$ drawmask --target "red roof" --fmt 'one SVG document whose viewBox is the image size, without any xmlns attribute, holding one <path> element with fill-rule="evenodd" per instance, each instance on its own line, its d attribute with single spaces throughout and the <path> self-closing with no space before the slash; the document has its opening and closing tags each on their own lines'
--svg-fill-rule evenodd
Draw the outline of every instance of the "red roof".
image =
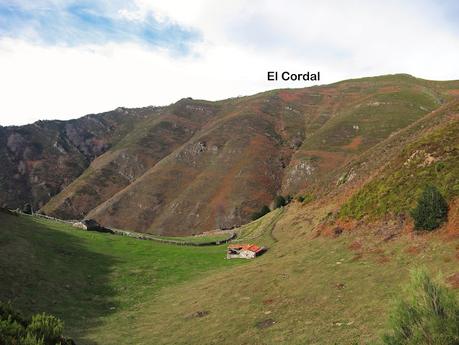
<svg viewBox="0 0 459 345">
<path fill-rule="evenodd" d="M 228 247 L 228 248 L 241 250 L 246 250 L 251 251 L 257 253 L 263 250 L 263 248 L 253 244 L 230 244 Z"/>
</svg>

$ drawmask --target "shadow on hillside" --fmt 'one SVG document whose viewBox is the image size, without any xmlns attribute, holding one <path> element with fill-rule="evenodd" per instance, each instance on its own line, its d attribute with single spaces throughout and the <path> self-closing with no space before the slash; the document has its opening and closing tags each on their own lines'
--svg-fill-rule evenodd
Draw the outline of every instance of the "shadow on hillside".
<svg viewBox="0 0 459 345">
<path fill-rule="evenodd" d="M 115 291 L 110 285 L 108 276 L 116 260 L 111 256 L 91 251 L 86 244 L 86 240 L 68 232 L 51 229 L 24 216 L 20 217 L 0 214 L 0 300 L 12 302 L 14 307 L 28 317 L 33 313 L 45 312 L 53 314 L 65 321 L 65 333 L 75 339 L 78 345 L 85 344 L 97 344 L 86 339 L 85 334 L 91 329 L 101 324 L 101 318 L 114 312 L 118 306 L 115 301 Z"/>
</svg>

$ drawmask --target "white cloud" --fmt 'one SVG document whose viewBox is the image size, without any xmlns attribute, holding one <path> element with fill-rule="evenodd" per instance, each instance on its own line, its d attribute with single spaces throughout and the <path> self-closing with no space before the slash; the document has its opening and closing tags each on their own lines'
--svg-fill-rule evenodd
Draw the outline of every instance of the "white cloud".
<svg viewBox="0 0 459 345">
<path fill-rule="evenodd" d="M 282 87 L 301 87 L 311 85 L 306 83 L 267 82 L 266 71 L 274 69 L 302 72 L 308 70 L 321 70 L 322 82 L 331 82 L 351 77 L 403 72 L 430 79 L 459 79 L 459 38 L 444 18 L 443 9 L 425 2 L 365 1 L 252 1 L 168 1 L 138 0 L 136 12 L 129 8 L 117 13 L 133 20 L 139 20 L 152 10 L 158 20 L 174 22 L 200 31 L 204 39 L 194 45 L 190 56 L 178 57 L 165 50 L 147 48 L 132 44 L 108 44 L 101 46 L 60 47 L 40 46 L 18 40 L 0 39 L 0 124 L 22 124 L 45 118 L 73 118 L 89 113 L 105 111 L 120 106 L 130 107 L 167 104 L 187 96 L 213 100 Z"/>
</svg>

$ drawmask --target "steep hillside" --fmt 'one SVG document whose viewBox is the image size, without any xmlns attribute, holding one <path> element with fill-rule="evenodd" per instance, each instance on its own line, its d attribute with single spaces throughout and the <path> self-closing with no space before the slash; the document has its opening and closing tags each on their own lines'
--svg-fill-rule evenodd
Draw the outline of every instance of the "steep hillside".
<svg viewBox="0 0 459 345">
<path fill-rule="evenodd" d="M 448 200 L 452 201 L 459 196 L 459 103 L 455 102 L 454 112 L 445 123 L 435 126 L 405 147 L 385 165 L 384 170 L 362 188 L 347 202 L 341 210 L 341 216 L 359 219 L 365 216 L 369 216 L 373 218 L 380 217 L 388 213 L 396 214 L 407 213 L 414 205 L 423 188 L 430 184 L 436 186 Z"/>
<path fill-rule="evenodd" d="M 283 188 L 284 192 L 296 193 L 300 190 L 323 184 L 329 175 L 342 170 L 337 168 L 354 159 L 375 145 L 384 141 L 399 131 L 420 119 L 428 113 L 436 109 L 449 100 L 455 98 L 453 91 L 459 88 L 459 83 L 455 82 L 436 83 L 415 78 L 405 75 L 395 75 L 346 81 L 322 87 L 329 98 L 342 100 L 334 104 L 336 115 L 328 119 L 324 118 L 328 113 L 326 109 L 320 110 L 323 124 L 315 131 L 311 131 L 302 145 L 293 156 L 292 161 L 284 178 Z M 334 187 L 327 183 L 327 187 Z"/>
<path fill-rule="evenodd" d="M 156 163 L 141 176 L 90 211 L 88 216 L 115 227 L 128 228 L 160 234 L 188 234 L 216 228 L 227 228 L 247 222 L 251 214 L 265 204 L 269 204 L 277 193 L 296 193 L 307 188 L 311 182 L 323 181 L 324 177 L 394 133 L 420 119 L 452 97 L 448 92 L 451 86 L 446 83 L 434 83 L 403 75 L 360 79 L 325 86 L 294 90 L 273 91 L 257 95 L 213 103 L 188 100 L 181 100 L 187 108 L 207 109 L 213 105 L 214 113 L 185 143 Z M 47 206 L 43 209 L 57 215 L 65 207 L 53 201 L 55 211 Z M 181 108 L 176 114 L 183 112 L 183 103 Z"/>
<path fill-rule="evenodd" d="M 215 113 L 215 106 L 197 105 L 191 106 L 192 102 L 183 99 L 172 107 L 160 110 L 155 114 L 148 117 L 144 120 L 133 121 L 131 130 L 120 141 L 104 154 L 95 159 L 85 172 L 75 180 L 63 191 L 42 208 L 43 212 L 62 218 L 78 219 L 84 217 L 93 209 L 126 187 L 158 162 L 190 139 L 197 129 Z"/>
<path fill-rule="evenodd" d="M 129 110 L 122 108 L 111 112 L 95 115 L 89 115 L 76 120 L 64 121 L 39 121 L 33 124 L 19 127 L 0 127 L 0 159 L 2 163 L 0 170 L 0 204 L 12 208 L 21 207 L 26 203 L 30 203 L 35 210 L 43 206 L 51 197 L 59 192 L 85 171 L 92 160 L 106 151 L 132 129 L 132 125 L 152 113 L 150 108 Z"/>
<path fill-rule="evenodd" d="M 116 139 L 111 139 L 110 134 L 96 133 L 92 137 L 107 144 L 103 149 L 87 158 L 70 174 L 60 170 L 49 172 L 49 176 L 38 177 L 26 170 L 24 178 L 43 182 L 47 178 L 54 183 L 66 179 L 39 200 L 51 199 L 41 210 L 47 214 L 70 219 L 90 217 L 110 226 L 167 235 L 185 235 L 218 228 L 226 229 L 249 222 L 252 212 L 258 211 L 265 204 L 269 205 L 277 194 L 322 193 L 335 193 L 343 187 L 336 181 L 342 176 L 347 182 L 355 177 L 357 168 L 351 171 L 349 167 L 377 147 L 446 105 L 458 96 L 459 82 L 436 82 L 419 79 L 406 75 L 387 76 L 349 80 L 334 84 L 300 89 L 275 90 L 255 95 L 214 102 L 185 99 L 164 108 L 145 108 L 140 116 L 132 117 L 132 111 L 124 110 L 125 116 Z M 13 200 L 18 204 L 32 193 L 25 191 Z M 356 179 L 360 181 L 373 172 L 373 167 Z M 5 172 L 11 185 L 14 180 L 10 172 Z M 352 189 L 345 186 L 346 194 Z M 398 143 L 392 142 L 395 150 Z M 110 115 L 99 115 L 104 119 Z"/>
</svg>

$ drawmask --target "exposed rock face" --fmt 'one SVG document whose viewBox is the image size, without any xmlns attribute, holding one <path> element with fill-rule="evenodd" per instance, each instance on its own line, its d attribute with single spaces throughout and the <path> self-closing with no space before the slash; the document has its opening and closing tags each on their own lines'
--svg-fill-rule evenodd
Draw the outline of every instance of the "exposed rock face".
<svg viewBox="0 0 459 345">
<path fill-rule="evenodd" d="M 344 167 L 346 163 L 438 107 L 450 86 L 447 82 L 427 82 L 407 76 L 388 76 L 347 81 L 331 85 L 301 89 L 272 91 L 252 96 L 212 102 L 183 99 L 167 107 L 134 109 L 119 108 L 111 112 L 70 121 L 48 121 L 20 127 L 0 127 L 0 204 L 15 208 L 27 202 L 35 209 L 40 208 L 47 214 L 66 219 L 92 218 L 106 226 L 169 235 L 185 235 L 218 228 L 225 229 L 240 225 L 250 220 L 250 215 L 279 194 L 298 194 L 311 188 L 337 188 L 359 178 L 358 172 Z M 437 157 L 432 154 L 420 163 L 431 164 Z"/>
</svg>

